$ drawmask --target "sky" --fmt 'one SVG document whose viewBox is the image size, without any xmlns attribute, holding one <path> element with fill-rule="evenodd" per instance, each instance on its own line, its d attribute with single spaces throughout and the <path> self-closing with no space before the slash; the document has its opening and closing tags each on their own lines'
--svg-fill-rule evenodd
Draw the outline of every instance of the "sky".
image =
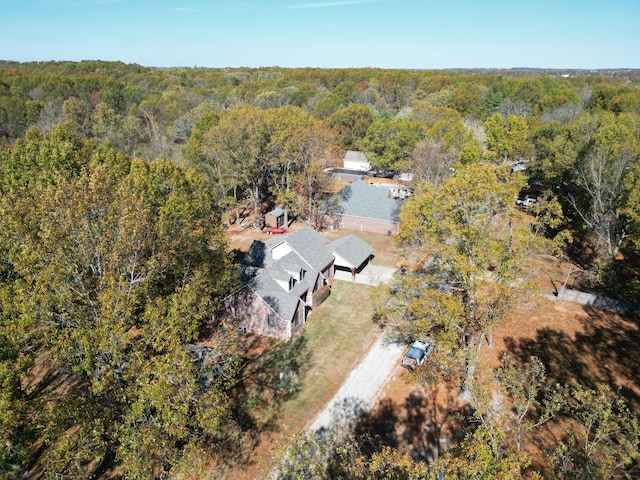
<svg viewBox="0 0 640 480">
<path fill-rule="evenodd" d="M 0 0 L 0 60 L 27 61 L 65 60 L 111 60 L 157 67 L 261 67 L 267 66 L 337 68 L 361 67 L 427 69 L 468 68 L 516 68 L 589 69 L 640 68 L 640 0 L 219 0 Z"/>
</svg>

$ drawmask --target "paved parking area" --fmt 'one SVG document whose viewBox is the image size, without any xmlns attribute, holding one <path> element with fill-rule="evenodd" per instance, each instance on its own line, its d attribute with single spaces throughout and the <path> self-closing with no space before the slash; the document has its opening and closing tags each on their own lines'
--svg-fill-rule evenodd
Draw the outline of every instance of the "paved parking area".
<svg viewBox="0 0 640 480">
<path fill-rule="evenodd" d="M 396 269 L 387 267 L 369 264 L 353 279 L 350 272 L 335 269 L 335 279 L 345 281 L 355 281 L 355 283 L 366 284 L 366 285 L 375 286 L 381 283 L 385 283 L 390 281 Z"/>
</svg>

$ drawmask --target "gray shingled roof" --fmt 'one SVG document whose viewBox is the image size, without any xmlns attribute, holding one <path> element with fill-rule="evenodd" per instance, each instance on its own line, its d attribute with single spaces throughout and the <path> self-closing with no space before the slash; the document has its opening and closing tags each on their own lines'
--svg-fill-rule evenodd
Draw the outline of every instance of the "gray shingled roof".
<svg viewBox="0 0 640 480">
<path fill-rule="evenodd" d="M 258 240 L 254 240 L 249 250 L 242 261 L 242 264 L 259 267 L 268 267 L 274 263 L 271 253 L 272 249 L 278 245 L 285 242 L 290 246 L 307 265 L 317 270 L 322 271 L 333 261 L 333 257 L 326 246 L 327 241 L 322 235 L 310 227 L 306 227 L 286 236 L 273 236 L 265 242 Z"/>
<path fill-rule="evenodd" d="M 300 301 L 300 296 L 315 285 L 321 271 L 334 261 L 334 251 L 358 268 L 372 253 L 371 247 L 355 235 L 348 235 L 329 244 L 325 237 L 310 227 L 306 227 L 288 235 L 273 237 L 265 241 L 255 240 L 243 260 L 241 279 L 242 284 L 250 288 L 259 296 L 282 318 L 288 321 L 292 319 Z M 301 269 L 306 272 L 303 279 L 297 282 L 291 292 L 287 292 L 276 280 L 288 282 L 293 271 L 297 274 Z M 285 242 L 293 249 L 277 261 L 272 258 L 272 249 Z"/>
<path fill-rule="evenodd" d="M 248 266 L 242 267 L 241 282 L 257 294 L 273 310 L 282 318 L 286 321 L 291 320 L 297 309 L 300 301 L 297 295 L 292 295 L 285 291 L 274 279 L 270 270 Z"/>
<path fill-rule="evenodd" d="M 343 188 L 339 194 L 342 198 L 341 209 L 341 215 L 381 220 L 393 222 L 397 222 L 401 203 L 400 201 L 389 197 L 389 189 L 382 187 L 375 187 L 361 180 L 358 180 Z"/>
<path fill-rule="evenodd" d="M 285 212 L 283 208 L 277 208 L 267 213 L 266 215 L 271 215 L 275 217 L 280 217 L 278 216 L 284 215 Z"/>
<path fill-rule="evenodd" d="M 372 254 L 373 250 L 369 245 L 354 234 L 352 234 L 337 239 L 328 245 L 329 249 L 339 255 L 350 263 L 356 268 L 360 267 Z"/>
<path fill-rule="evenodd" d="M 309 266 L 304 261 L 297 253 L 292 251 L 281 258 L 276 262 L 278 266 L 284 270 L 286 270 L 298 272 L 302 269 L 309 271 Z"/>
<path fill-rule="evenodd" d="M 310 227 L 305 227 L 283 238 L 307 263 L 315 269 L 321 271 L 325 269 L 335 259 L 327 248 L 325 237 Z"/>
<path fill-rule="evenodd" d="M 287 321 L 291 320 L 295 314 L 299 304 L 301 295 L 306 291 L 313 287 L 319 274 L 316 270 L 308 270 L 302 280 L 296 283 L 293 289 L 288 293 L 276 280 L 288 282 L 291 277 L 290 274 L 282 269 L 278 265 L 274 265 L 270 268 L 259 268 L 251 266 L 243 266 L 240 279 L 243 285 L 249 288 L 262 298 L 267 305 L 282 318 Z"/>
<path fill-rule="evenodd" d="M 306 227 L 292 234 L 280 237 L 272 237 L 265 241 L 255 240 L 242 262 L 241 282 L 250 288 L 259 296 L 282 318 L 288 321 L 292 318 L 296 311 L 300 296 L 315 284 L 320 271 L 332 262 L 334 258 L 327 248 L 325 238 L 310 227 Z M 301 269 L 306 272 L 304 278 L 296 283 L 291 292 L 287 292 L 277 281 L 288 282 L 291 277 L 289 271 L 298 273 Z M 272 256 L 272 249 L 284 242 L 288 243 L 293 250 L 275 262 Z"/>
</svg>

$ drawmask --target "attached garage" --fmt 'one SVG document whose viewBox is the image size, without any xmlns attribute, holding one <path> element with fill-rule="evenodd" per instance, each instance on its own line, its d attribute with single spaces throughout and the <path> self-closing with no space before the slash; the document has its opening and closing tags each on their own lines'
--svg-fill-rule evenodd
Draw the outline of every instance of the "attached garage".
<svg viewBox="0 0 640 480">
<path fill-rule="evenodd" d="M 338 239 L 329 244 L 329 249 L 335 258 L 334 265 L 336 269 L 345 270 L 349 271 L 354 275 L 360 272 L 365 268 L 372 256 L 373 250 L 369 245 L 354 234 L 349 235 Z"/>
</svg>

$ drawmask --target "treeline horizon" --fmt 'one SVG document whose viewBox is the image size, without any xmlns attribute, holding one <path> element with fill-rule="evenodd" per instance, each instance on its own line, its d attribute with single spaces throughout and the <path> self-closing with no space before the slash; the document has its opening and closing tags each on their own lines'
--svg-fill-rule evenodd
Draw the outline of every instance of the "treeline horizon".
<svg viewBox="0 0 640 480">
<path fill-rule="evenodd" d="M 84 65 L 97 64 L 109 64 L 131 66 L 149 69 L 156 69 L 160 70 L 173 69 L 216 70 L 251 69 L 266 69 L 273 68 L 287 70 L 387 70 L 433 72 L 482 72 L 491 74 L 491 72 L 539 72 L 545 75 L 551 73 L 570 73 L 574 72 L 581 73 L 592 72 L 596 73 L 615 72 L 640 72 L 640 67 L 621 66 L 611 67 L 546 67 L 530 66 L 496 67 L 466 67 L 462 66 L 452 67 L 427 67 L 417 68 L 403 67 L 359 66 L 347 67 L 327 66 L 323 67 L 317 66 L 290 66 L 286 67 L 275 64 L 255 66 L 243 65 L 229 66 L 181 65 L 164 66 L 143 64 L 136 62 L 128 62 L 120 60 L 106 60 L 94 58 L 96 59 L 70 60 L 61 59 L 31 60 L 25 61 L 6 59 L 0 59 L 0 65 L 7 66 L 46 66 L 70 64 Z"/>
<path fill-rule="evenodd" d="M 405 298 L 431 298 L 435 303 L 408 302 L 384 309 L 406 335 L 441 334 L 442 371 L 463 385 L 474 377 L 474 353 L 521 295 L 511 290 L 530 256 L 540 251 L 564 257 L 579 272 L 580 288 L 632 302 L 640 297 L 640 86 L 622 70 L 612 75 L 513 75 L 428 70 L 240 68 L 226 69 L 157 69 L 119 62 L 0 62 L 0 455 L 0 477 L 119 476 L 130 478 L 198 477 L 230 458 L 241 464 L 252 455 L 238 447 L 255 434 L 255 413 L 235 396 L 244 359 L 236 330 L 222 319 L 221 301 L 239 285 L 236 267 L 224 230 L 240 210 L 252 205 L 257 223 L 265 199 L 285 208 L 291 216 L 319 227 L 326 213 L 340 215 L 327 167 L 338 164 L 347 149 L 362 150 L 376 170 L 411 173 L 416 194 L 403 207 L 400 238 L 421 259 L 438 252 L 434 265 L 401 278 Z M 624 431 L 593 442 L 592 429 L 579 438 L 598 446 L 594 455 L 581 456 L 578 438 L 566 438 L 556 466 L 551 457 L 530 468 L 533 475 L 554 468 L 555 478 L 571 478 L 571 466 L 588 478 L 592 472 L 638 473 L 638 399 L 629 388 L 615 408 Z M 520 453 L 521 438 L 507 438 L 508 412 L 497 422 L 487 426 L 449 457 L 459 476 L 479 476 L 466 468 L 489 467 L 487 478 L 516 478 L 528 469 L 530 458 Z M 570 412 L 609 412 L 616 383 L 611 377 L 587 378 Z M 548 387 L 543 369 L 525 359 L 503 373 L 510 379 L 529 367 L 538 387 Z M 610 358 L 633 383 L 634 357 Z M 539 198 L 537 207 L 521 210 L 514 204 L 518 195 Z M 196 356 L 205 333 L 209 339 L 207 355 Z M 410 464 L 428 477 L 435 478 L 422 461 Z M 529 405 L 534 418 L 545 413 L 540 405 Z M 623 457 L 617 447 L 623 441 L 628 449 Z M 212 367 L 224 362 L 224 375 Z M 617 351 L 634 351 L 625 342 Z M 397 451 L 388 460 L 404 461 Z"/>
</svg>

